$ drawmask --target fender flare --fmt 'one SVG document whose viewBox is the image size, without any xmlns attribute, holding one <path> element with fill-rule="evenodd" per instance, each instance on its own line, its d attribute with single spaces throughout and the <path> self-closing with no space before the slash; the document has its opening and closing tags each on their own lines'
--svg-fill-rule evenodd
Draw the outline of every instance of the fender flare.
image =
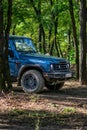
<svg viewBox="0 0 87 130">
<path fill-rule="evenodd" d="M 18 85 L 20 85 L 20 82 L 22 74 L 28 70 L 34 69 L 39 71 L 39 73 L 40 71 L 43 76 L 44 69 L 39 65 L 34 64 L 36 65 L 31 65 L 27 64 L 29 65 L 22 65 L 22 66 L 19 71 L 18 73 L 17 82 L 18 80 Z"/>
</svg>

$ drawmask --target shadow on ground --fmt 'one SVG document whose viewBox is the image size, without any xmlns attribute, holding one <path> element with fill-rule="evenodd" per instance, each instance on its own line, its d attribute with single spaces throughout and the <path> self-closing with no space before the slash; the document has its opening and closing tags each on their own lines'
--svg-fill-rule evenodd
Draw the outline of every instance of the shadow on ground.
<svg viewBox="0 0 87 130">
<path fill-rule="evenodd" d="M 44 130 L 87 130 L 87 124 L 86 126 L 87 120 L 87 87 L 85 86 L 80 86 L 74 83 L 74 85 L 69 83 L 70 84 L 65 84 L 65 85 L 61 90 L 54 92 L 56 91 L 51 91 L 45 88 L 41 93 L 37 94 L 30 94 L 24 93 L 21 87 L 14 87 L 13 90 L 13 94 L 11 93 L 6 96 L 8 97 L 0 97 L 4 107 L 4 103 L 7 102 L 7 110 L 0 113 L 0 130 Z M 27 105 L 29 105 L 29 107 L 26 108 Z M 31 104 L 32 106 L 34 108 L 31 108 Z M 41 110 L 39 109 L 40 106 Z M 48 109 L 45 108 L 49 107 L 48 108 Z M 11 109 L 8 108 L 10 107 Z"/>
<path fill-rule="evenodd" d="M 0 129 L 3 130 L 3 129 L 10 130 L 18 130 L 16 129 L 23 130 L 78 130 L 76 129 L 86 130 L 87 127 L 86 122 L 87 116 L 79 113 L 77 114 L 78 113 L 70 114 L 57 114 L 45 111 L 38 111 L 22 110 L 15 109 L 7 113 L 4 113 L 0 114 Z M 84 121 L 85 119 L 85 123 Z"/>
<path fill-rule="evenodd" d="M 67 102 L 71 102 L 76 104 L 77 108 L 78 106 L 82 107 L 86 106 L 87 108 L 87 86 L 78 86 L 80 85 L 76 86 L 74 83 L 74 85 L 67 84 L 60 90 L 56 91 L 52 91 L 45 88 L 41 93 L 37 94 L 36 95 L 43 98 L 50 100 L 48 101 L 52 101 L 52 100 L 56 102 L 57 101 L 61 102 L 64 106 L 64 102 L 67 106 L 68 105 Z M 26 95 L 24 96 L 28 95 L 30 96 L 34 94 L 28 94 L 24 93 L 21 87 L 14 87 L 13 91 L 19 95 Z"/>
<path fill-rule="evenodd" d="M 66 95 L 70 95 L 74 97 L 80 97 L 87 98 L 87 86 L 80 86 L 76 87 L 74 86 L 70 87 L 70 86 L 66 88 L 65 85 L 63 88 L 57 91 L 53 90 L 49 90 L 45 88 L 41 93 L 38 94 L 45 94 L 49 95 L 47 94 L 54 95 L 61 94 Z M 13 91 L 18 92 L 22 92 L 23 94 L 23 91 L 21 87 L 19 86 L 15 87 L 13 87 Z"/>
</svg>

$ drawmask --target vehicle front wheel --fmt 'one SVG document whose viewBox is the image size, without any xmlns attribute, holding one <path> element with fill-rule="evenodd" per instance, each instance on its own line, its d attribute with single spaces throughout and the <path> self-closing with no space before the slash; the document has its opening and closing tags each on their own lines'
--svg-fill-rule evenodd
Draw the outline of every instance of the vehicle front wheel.
<svg viewBox="0 0 87 130">
<path fill-rule="evenodd" d="M 50 90 L 55 90 L 53 91 L 61 89 L 63 87 L 64 83 L 64 82 L 56 84 L 52 85 L 53 84 L 47 84 L 46 87 Z"/>
<path fill-rule="evenodd" d="M 37 93 L 41 91 L 43 89 L 44 85 L 44 78 L 43 78 L 41 73 L 39 71 L 35 70 L 31 70 L 27 71 L 22 75 L 21 80 L 21 85 L 24 91 L 30 93 Z"/>
</svg>

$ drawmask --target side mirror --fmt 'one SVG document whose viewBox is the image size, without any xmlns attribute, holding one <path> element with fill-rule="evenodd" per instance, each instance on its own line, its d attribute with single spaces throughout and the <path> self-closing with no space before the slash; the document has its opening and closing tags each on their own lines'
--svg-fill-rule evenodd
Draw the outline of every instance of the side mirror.
<svg viewBox="0 0 87 130">
<path fill-rule="evenodd" d="M 14 54 L 12 50 L 8 50 L 8 54 L 12 59 L 14 56 Z"/>
</svg>

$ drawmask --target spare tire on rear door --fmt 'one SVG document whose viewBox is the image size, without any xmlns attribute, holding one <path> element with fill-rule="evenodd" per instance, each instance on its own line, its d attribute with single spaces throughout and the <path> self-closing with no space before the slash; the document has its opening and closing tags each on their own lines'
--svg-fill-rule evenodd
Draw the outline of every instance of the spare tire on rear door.
<svg viewBox="0 0 87 130">
<path fill-rule="evenodd" d="M 44 85 L 44 79 L 42 75 L 39 71 L 35 70 L 29 70 L 27 71 L 22 75 L 21 80 L 21 86 L 22 86 L 24 91 L 30 93 L 37 93 L 41 91 L 43 89 Z"/>
</svg>

